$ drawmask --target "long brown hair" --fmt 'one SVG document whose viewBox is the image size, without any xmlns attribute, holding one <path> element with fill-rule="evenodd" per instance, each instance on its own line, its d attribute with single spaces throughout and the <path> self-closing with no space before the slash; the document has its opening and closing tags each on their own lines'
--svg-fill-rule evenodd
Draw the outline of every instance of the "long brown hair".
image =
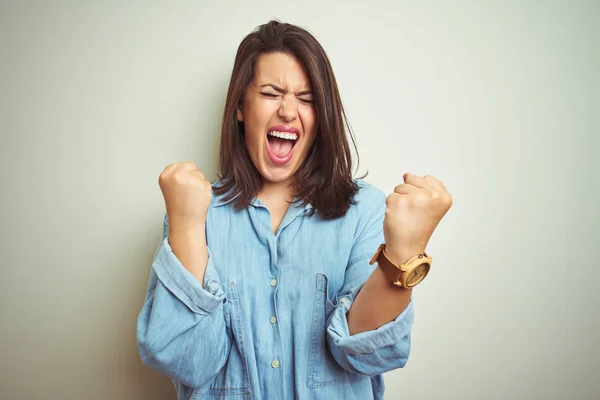
<svg viewBox="0 0 600 400">
<path fill-rule="evenodd" d="M 309 215 L 317 214 L 321 219 L 330 220 L 345 215 L 359 189 L 352 177 L 352 156 L 346 132 L 346 128 L 358 157 L 354 136 L 343 107 L 332 67 L 324 50 L 316 39 L 306 30 L 293 25 L 273 20 L 261 26 L 244 38 L 237 51 L 226 100 L 221 133 L 219 177 L 221 181 L 214 189 L 217 195 L 227 194 L 223 201 L 232 202 L 236 211 L 247 207 L 262 187 L 262 177 L 252 162 L 246 147 L 243 122 L 237 121 L 236 110 L 244 99 L 245 92 L 254 75 L 254 67 L 259 56 L 266 53 L 281 52 L 295 56 L 304 66 L 312 83 L 316 114 L 316 139 L 305 160 L 296 173 L 295 188 L 302 206 L 310 203 L 313 207 Z"/>
</svg>

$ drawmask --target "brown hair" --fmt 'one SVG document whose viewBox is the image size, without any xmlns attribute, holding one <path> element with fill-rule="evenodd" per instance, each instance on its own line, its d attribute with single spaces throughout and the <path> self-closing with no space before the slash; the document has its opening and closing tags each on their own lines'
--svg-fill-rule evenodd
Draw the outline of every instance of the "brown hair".
<svg viewBox="0 0 600 400">
<path fill-rule="evenodd" d="M 293 25 L 274 20 L 258 27 L 242 41 L 237 52 L 227 95 L 222 124 L 219 173 L 220 183 L 214 190 L 217 195 L 227 194 L 223 201 L 233 203 L 235 210 L 246 208 L 262 187 L 262 177 L 252 162 L 246 147 L 243 122 L 236 121 L 236 109 L 244 99 L 246 89 L 253 78 L 255 64 L 260 55 L 267 53 L 280 52 L 289 54 L 297 58 L 304 66 L 312 83 L 316 115 L 316 136 L 313 145 L 295 176 L 297 196 L 303 206 L 309 203 L 313 206 L 310 215 L 316 214 L 322 219 L 334 219 L 345 215 L 360 188 L 352 178 L 352 157 L 345 129 L 346 127 L 357 155 L 356 144 L 342 104 L 334 74 L 326 53 L 318 42 L 308 31 Z"/>
</svg>

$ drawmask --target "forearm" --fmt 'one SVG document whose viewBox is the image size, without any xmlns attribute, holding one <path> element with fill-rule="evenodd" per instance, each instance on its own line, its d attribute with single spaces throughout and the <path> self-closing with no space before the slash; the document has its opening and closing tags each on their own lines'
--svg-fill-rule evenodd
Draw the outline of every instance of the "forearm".
<svg viewBox="0 0 600 400">
<path fill-rule="evenodd" d="M 208 259 L 208 251 L 206 243 L 206 234 L 205 225 L 192 228 L 183 226 L 172 220 L 169 225 L 169 235 L 168 242 L 174 254 L 181 263 L 200 283 L 203 286 L 205 272 Z"/>
<path fill-rule="evenodd" d="M 406 308 L 410 302 L 412 289 L 407 289 L 396 286 L 387 280 L 381 268 L 376 267 L 358 294 L 351 307 L 347 315 L 349 333 L 352 335 L 366 331 L 374 330 L 396 319 Z M 414 255 L 413 252 L 405 251 L 396 253 L 392 253 L 388 251 L 388 255 L 396 264 L 400 265 Z"/>
</svg>

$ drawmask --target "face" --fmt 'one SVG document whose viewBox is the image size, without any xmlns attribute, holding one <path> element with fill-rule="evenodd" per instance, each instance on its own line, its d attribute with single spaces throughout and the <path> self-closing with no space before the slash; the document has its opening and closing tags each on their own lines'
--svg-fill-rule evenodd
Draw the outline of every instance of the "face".
<svg viewBox="0 0 600 400">
<path fill-rule="evenodd" d="M 315 139 L 315 110 L 311 83 L 301 63 L 295 57 L 282 53 L 261 54 L 255 65 L 254 76 L 248 87 L 241 107 L 237 111 L 237 119 L 244 122 L 246 146 L 253 163 L 266 182 L 293 184 L 295 174 L 305 159 Z"/>
</svg>

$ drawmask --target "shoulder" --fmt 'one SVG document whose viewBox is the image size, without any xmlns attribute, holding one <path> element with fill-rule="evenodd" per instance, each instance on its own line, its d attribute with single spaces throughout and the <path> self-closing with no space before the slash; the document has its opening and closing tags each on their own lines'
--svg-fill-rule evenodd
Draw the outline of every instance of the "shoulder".
<svg viewBox="0 0 600 400">
<path fill-rule="evenodd" d="M 346 215 L 351 219 L 355 220 L 359 223 L 374 219 L 383 218 L 386 207 L 386 194 L 379 188 L 363 179 L 356 178 L 354 181 L 357 185 L 359 189 L 355 195 L 349 211 Z"/>
<path fill-rule="evenodd" d="M 354 198 L 355 206 L 360 210 L 373 210 L 385 205 L 386 195 L 382 190 L 370 183 L 362 179 L 355 178 L 354 181 L 358 186 L 359 190 Z"/>
<path fill-rule="evenodd" d="M 359 190 L 354 198 L 354 203 L 351 207 L 351 212 L 352 218 L 355 224 L 354 229 L 354 244 L 365 238 L 377 237 L 377 241 L 382 240 L 380 236 L 383 235 L 383 224 L 386 208 L 386 194 L 378 187 L 361 179 L 354 179 L 355 183 L 359 186 Z M 373 251 L 369 247 L 369 251 Z"/>
</svg>

